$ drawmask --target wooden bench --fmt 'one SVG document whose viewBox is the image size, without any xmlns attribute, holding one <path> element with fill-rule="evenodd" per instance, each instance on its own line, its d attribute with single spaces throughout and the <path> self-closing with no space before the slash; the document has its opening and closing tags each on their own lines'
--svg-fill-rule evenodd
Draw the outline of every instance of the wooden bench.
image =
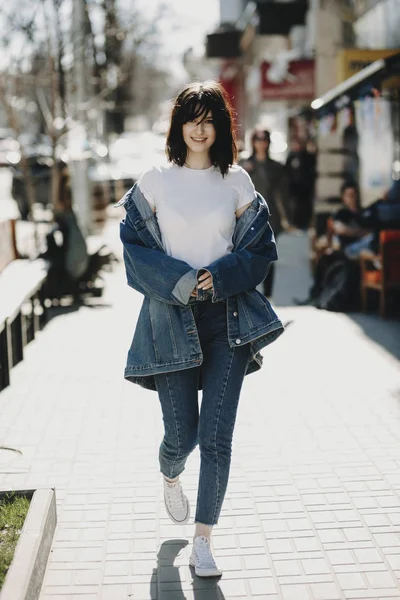
<svg viewBox="0 0 400 600">
<path fill-rule="evenodd" d="M 36 333 L 46 320 L 46 309 L 43 296 L 41 292 L 47 276 L 48 266 L 47 262 L 41 259 L 31 260 L 18 258 L 15 230 L 15 222 L 3 220 L 0 224 L 0 367 L 0 391 L 10 384 L 10 369 L 23 359 L 24 346 L 33 339 Z"/>
<path fill-rule="evenodd" d="M 382 318 L 386 317 L 387 313 L 387 298 L 388 294 L 396 290 L 400 290 L 400 230 L 386 230 L 380 232 L 379 240 L 380 250 L 378 255 L 368 250 L 363 250 L 360 255 L 361 275 L 361 294 L 362 308 L 363 312 L 367 312 L 368 302 L 368 290 L 376 290 L 379 294 L 379 311 Z"/>
</svg>

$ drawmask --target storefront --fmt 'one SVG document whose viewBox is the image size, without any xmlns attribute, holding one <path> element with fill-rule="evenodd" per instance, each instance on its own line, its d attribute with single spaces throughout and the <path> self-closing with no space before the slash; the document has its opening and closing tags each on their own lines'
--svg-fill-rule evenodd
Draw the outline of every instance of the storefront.
<svg viewBox="0 0 400 600">
<path fill-rule="evenodd" d="M 381 51 L 387 54 L 344 81 L 323 96 L 314 100 L 311 105 L 319 124 L 319 136 L 327 136 L 334 132 L 341 134 L 343 160 L 342 179 L 353 179 L 359 183 L 363 205 L 367 205 L 381 196 L 389 186 L 393 178 L 400 179 L 400 52 Z M 368 51 L 358 50 L 358 62 L 368 59 Z"/>
</svg>

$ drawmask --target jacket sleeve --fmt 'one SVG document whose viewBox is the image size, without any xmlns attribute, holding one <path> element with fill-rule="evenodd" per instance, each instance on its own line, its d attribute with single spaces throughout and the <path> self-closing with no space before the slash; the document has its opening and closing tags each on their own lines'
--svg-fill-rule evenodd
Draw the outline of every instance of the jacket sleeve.
<svg viewBox="0 0 400 600">
<path fill-rule="evenodd" d="M 187 305 L 191 294 L 197 283 L 197 270 L 190 267 L 187 263 L 173 258 L 156 249 L 149 248 L 145 246 L 131 223 L 128 213 L 120 225 L 120 236 L 123 246 L 123 253 L 128 285 L 146 296 L 169 304 L 182 305 Z"/>
<path fill-rule="evenodd" d="M 205 268 L 210 272 L 213 278 L 213 283 L 214 293 L 212 299 L 213 302 L 224 300 L 229 297 L 255 288 L 265 279 L 269 271 L 271 263 L 277 260 L 277 253 L 274 235 L 271 227 L 268 223 L 261 237 L 252 244 L 243 249 L 231 253 L 217 260 Z"/>
</svg>

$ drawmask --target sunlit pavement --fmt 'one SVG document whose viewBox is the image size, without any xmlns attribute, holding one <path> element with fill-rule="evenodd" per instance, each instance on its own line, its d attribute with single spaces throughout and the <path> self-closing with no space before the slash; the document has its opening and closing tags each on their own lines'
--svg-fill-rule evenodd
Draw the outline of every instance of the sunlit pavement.
<svg viewBox="0 0 400 600">
<path fill-rule="evenodd" d="M 163 505 L 157 455 L 162 432 L 161 415 L 156 395 L 122 380 L 125 357 L 142 299 L 126 286 L 122 265 L 107 277 L 107 292 L 96 308 L 86 307 L 54 317 L 35 341 L 27 347 L 24 361 L 12 370 L 12 386 L 0 394 L 0 444 L 21 449 L 24 455 L 0 454 L 0 488 L 56 487 L 59 520 L 41 596 L 42 600 L 194 599 L 199 600 L 259 598 L 273 600 L 400 599 L 400 407 L 399 322 L 384 323 L 376 317 L 351 316 L 288 306 L 292 296 L 304 296 L 307 290 L 307 237 L 293 234 L 280 239 L 281 255 L 274 298 L 279 314 L 290 325 L 282 337 L 264 352 L 264 368 L 246 379 L 238 417 L 230 483 L 220 522 L 214 533 L 216 560 L 225 573 L 219 582 L 198 580 L 189 569 L 188 561 L 193 524 L 180 528 L 169 522 Z M 197 450 L 191 458 L 182 479 L 194 513 L 199 459 Z M 112 225 L 110 239 L 117 248 L 116 221 Z"/>
</svg>

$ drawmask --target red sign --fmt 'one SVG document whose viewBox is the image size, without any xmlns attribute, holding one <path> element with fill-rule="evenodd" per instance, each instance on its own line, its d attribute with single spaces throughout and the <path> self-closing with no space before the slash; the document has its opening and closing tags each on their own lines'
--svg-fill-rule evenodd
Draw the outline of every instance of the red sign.
<svg viewBox="0 0 400 600">
<path fill-rule="evenodd" d="M 315 98 L 315 65 L 314 60 L 304 60 L 289 61 L 288 66 L 285 74 L 285 67 L 281 68 L 279 64 L 264 62 L 261 65 L 261 90 L 263 100 L 311 100 Z"/>
<path fill-rule="evenodd" d="M 226 62 L 221 70 L 219 78 L 219 82 L 227 94 L 231 103 L 235 117 L 235 129 L 240 138 L 242 134 L 241 130 L 244 119 L 244 80 L 242 71 L 240 70 L 240 66 L 234 62 Z"/>
</svg>

